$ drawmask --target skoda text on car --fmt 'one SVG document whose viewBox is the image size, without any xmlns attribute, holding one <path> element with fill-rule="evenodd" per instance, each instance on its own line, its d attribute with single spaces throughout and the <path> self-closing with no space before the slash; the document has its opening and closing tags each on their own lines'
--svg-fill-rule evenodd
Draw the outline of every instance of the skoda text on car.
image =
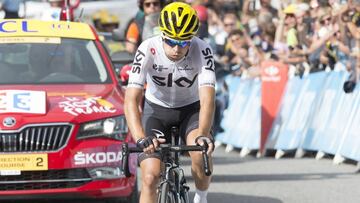
<svg viewBox="0 0 360 203">
<path fill-rule="evenodd" d="M 124 93 L 112 67 L 111 60 L 93 28 L 87 24 L 61 21 L 51 22 L 32 20 L 0 20 L 0 199 L 17 198 L 65 196 L 87 198 L 127 198 L 128 202 L 135 201 L 137 195 L 136 184 L 136 174 L 137 161 L 135 156 L 130 159 L 130 170 L 134 175 L 129 178 L 123 177 L 121 169 L 121 142 L 133 142 L 128 132 L 123 110 L 123 101 Z"/>
</svg>

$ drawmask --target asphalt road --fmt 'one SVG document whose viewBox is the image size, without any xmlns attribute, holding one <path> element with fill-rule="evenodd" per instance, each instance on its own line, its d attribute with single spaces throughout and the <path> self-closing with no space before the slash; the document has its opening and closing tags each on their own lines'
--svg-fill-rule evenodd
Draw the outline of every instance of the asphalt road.
<svg viewBox="0 0 360 203">
<path fill-rule="evenodd" d="M 213 179 L 209 195 L 209 203 L 232 203 L 236 202 L 249 203 L 307 203 L 352 202 L 360 202 L 360 174 L 356 172 L 356 166 L 352 164 L 333 165 L 331 159 L 327 158 L 320 160 L 316 160 L 312 157 L 297 159 L 290 157 L 277 160 L 272 157 L 256 158 L 252 156 L 245 158 L 240 158 L 238 150 L 226 154 L 224 148 L 218 148 L 214 156 L 215 167 Z"/>
<path fill-rule="evenodd" d="M 326 158 L 319 160 L 315 160 L 314 157 L 309 157 L 297 159 L 291 157 L 283 158 L 278 160 L 273 157 L 269 157 L 257 158 L 251 155 L 245 158 L 240 158 L 239 151 L 233 151 L 226 154 L 223 146 L 215 150 L 214 157 L 215 168 L 213 174 L 212 184 L 209 190 L 208 199 L 208 203 L 296 203 L 337 203 L 339 202 L 356 203 L 360 202 L 360 174 L 356 172 L 356 165 L 348 163 L 335 166 L 330 158 Z M 194 184 L 190 175 L 190 160 L 184 157 L 182 161 L 192 192 L 194 189 Z M 95 203 L 95 201 L 65 201 L 68 203 Z M 41 202 L 56 203 L 64 201 L 42 201 Z"/>
</svg>

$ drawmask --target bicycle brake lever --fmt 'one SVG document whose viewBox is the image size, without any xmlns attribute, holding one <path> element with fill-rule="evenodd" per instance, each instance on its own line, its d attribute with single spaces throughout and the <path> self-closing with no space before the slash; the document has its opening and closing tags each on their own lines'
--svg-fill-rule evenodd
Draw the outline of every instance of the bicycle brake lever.
<svg viewBox="0 0 360 203">
<path fill-rule="evenodd" d="M 122 172 L 126 177 L 130 177 L 131 175 L 129 170 L 128 161 L 129 152 L 128 145 L 127 143 L 123 143 L 122 146 Z"/>
<path fill-rule="evenodd" d="M 210 176 L 212 173 L 209 166 L 209 159 L 207 154 L 208 144 L 209 143 L 204 142 L 204 145 L 202 150 L 203 162 L 205 174 L 206 176 Z"/>
</svg>

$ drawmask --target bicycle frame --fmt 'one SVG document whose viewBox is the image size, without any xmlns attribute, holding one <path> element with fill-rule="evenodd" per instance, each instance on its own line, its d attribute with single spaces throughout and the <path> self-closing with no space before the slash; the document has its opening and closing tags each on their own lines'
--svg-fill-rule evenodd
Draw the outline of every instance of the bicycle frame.
<svg viewBox="0 0 360 203">
<path fill-rule="evenodd" d="M 165 169 L 163 170 L 162 171 L 160 184 L 158 185 L 159 197 L 159 203 L 161 198 L 160 197 L 163 192 L 165 193 L 169 192 L 173 195 L 174 203 L 185 203 L 189 202 L 189 197 L 188 192 L 190 188 L 186 185 L 186 181 L 184 173 L 184 171 L 181 167 L 179 163 L 179 152 L 175 152 L 175 156 L 171 156 L 171 153 L 165 153 L 162 161 L 163 161 Z M 164 183 L 166 183 L 170 186 L 169 191 L 162 191 L 162 187 Z"/>
<path fill-rule="evenodd" d="M 180 152 L 198 151 L 202 151 L 204 171 L 207 176 L 211 175 L 207 153 L 207 145 L 203 146 L 199 146 L 195 145 L 189 146 L 179 144 L 177 143 L 181 143 L 181 139 L 178 135 L 177 128 L 172 127 L 171 132 L 172 137 L 171 144 L 161 144 L 155 151 L 161 153 L 161 159 L 164 164 L 164 168 L 161 172 L 161 178 L 160 182 L 158 186 L 158 203 L 185 203 L 189 202 L 188 192 L 190 188 L 186 185 L 186 181 L 183 169 L 181 167 L 179 162 Z M 129 153 L 143 152 L 143 149 L 138 147 L 133 147 L 129 148 L 127 143 L 123 143 L 122 148 L 122 173 L 127 177 L 131 176 L 128 165 L 128 157 Z"/>
</svg>

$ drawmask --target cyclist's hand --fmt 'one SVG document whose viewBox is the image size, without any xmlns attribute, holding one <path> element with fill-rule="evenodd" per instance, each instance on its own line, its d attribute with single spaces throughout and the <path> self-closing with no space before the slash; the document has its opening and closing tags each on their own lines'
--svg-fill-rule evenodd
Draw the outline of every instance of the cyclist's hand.
<svg viewBox="0 0 360 203">
<path fill-rule="evenodd" d="M 214 150 L 214 142 L 210 137 L 201 135 L 202 136 L 200 136 L 195 139 L 195 143 L 198 145 L 203 146 L 207 145 L 208 146 L 207 153 L 209 156 Z"/>
<path fill-rule="evenodd" d="M 165 142 L 165 139 L 158 139 L 154 136 L 149 136 L 142 138 L 137 141 L 137 146 L 143 149 L 145 153 L 154 153 L 155 149 L 160 145 L 158 144 Z"/>
</svg>

